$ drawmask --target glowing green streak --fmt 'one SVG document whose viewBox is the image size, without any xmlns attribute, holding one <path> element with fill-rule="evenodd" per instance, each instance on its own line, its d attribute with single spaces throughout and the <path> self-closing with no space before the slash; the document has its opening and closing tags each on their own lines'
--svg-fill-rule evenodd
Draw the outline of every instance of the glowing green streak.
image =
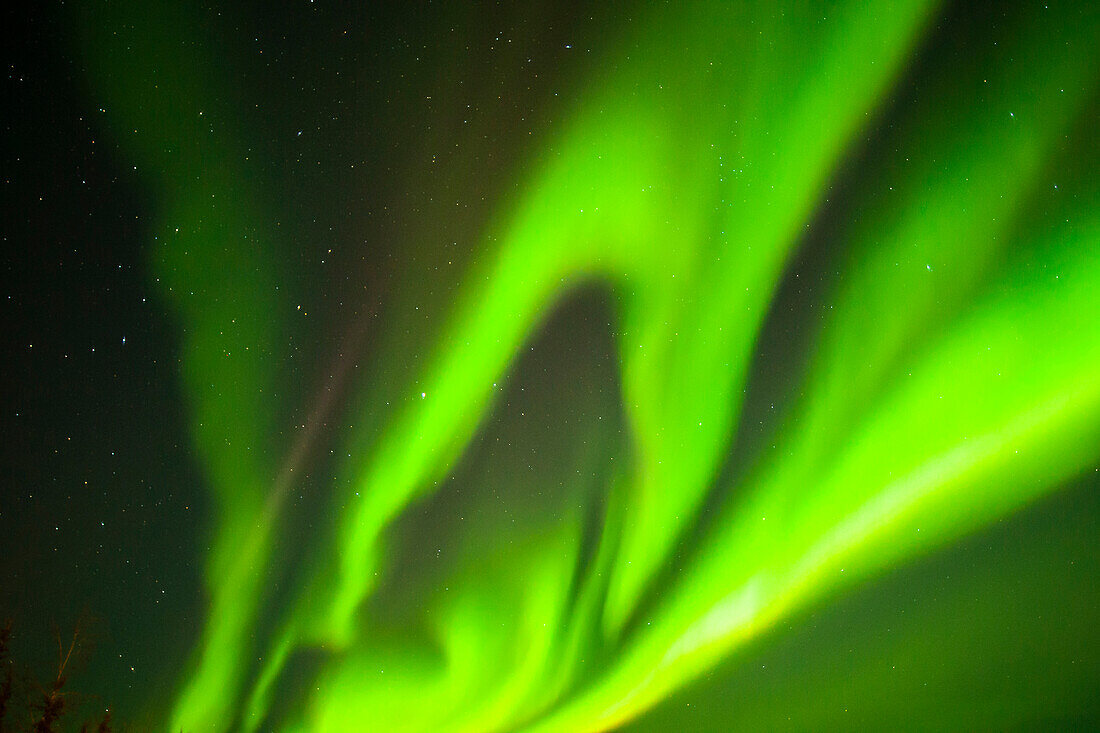
<svg viewBox="0 0 1100 733">
<path fill-rule="evenodd" d="M 740 486 L 714 486 L 736 430 L 755 341 L 787 262 L 846 154 L 852 151 L 909 59 L 934 7 L 910 1 L 876 12 L 854 2 L 830 9 L 827 21 L 769 3 L 741 8 L 716 3 L 647 13 L 619 42 L 514 199 L 488 227 L 479 261 L 464 277 L 446 321 L 423 345 L 424 367 L 407 376 L 400 405 L 370 411 L 388 420 L 344 435 L 339 526 L 315 545 L 310 574 L 270 642 L 251 642 L 265 596 L 264 572 L 281 559 L 271 547 L 283 493 L 273 395 L 279 338 L 277 276 L 253 222 L 263 218 L 242 190 L 250 172 L 230 166 L 245 146 L 228 133 L 214 137 L 202 162 L 163 151 L 205 136 L 201 126 L 156 127 L 163 118 L 193 119 L 196 111 L 175 109 L 183 89 L 218 99 L 217 81 L 166 80 L 156 108 L 131 63 L 92 46 L 121 129 L 152 128 L 132 146 L 141 163 L 160 171 L 168 205 L 156 268 L 184 326 L 195 443 L 220 504 L 208 570 L 211 596 L 209 625 L 174 708 L 171 729 L 209 730 L 240 714 L 244 729 L 260 728 L 293 650 L 322 646 L 330 651 L 294 724 L 301 730 L 352 730 L 366 720 L 385 730 L 602 730 L 631 719 L 791 613 L 1003 515 L 1056 488 L 1095 460 L 1100 437 L 1100 265 L 1096 191 L 1085 163 L 1070 164 L 1055 155 L 1096 92 L 1095 29 L 1049 12 L 1022 17 L 1012 65 L 988 47 L 963 68 L 943 66 L 902 129 L 887 132 L 897 157 L 869 162 L 856 197 L 862 207 L 844 235 L 847 251 L 798 403 L 786 427 Z M 568 485 L 562 505 L 516 529 L 489 506 L 473 511 L 439 587 L 409 606 L 416 632 L 397 633 L 365 611 L 390 561 L 383 540 L 412 502 L 434 492 L 480 430 L 515 357 L 560 299 L 582 282 L 598 282 L 615 294 L 617 344 L 631 451 L 599 489 L 609 502 L 593 563 L 575 576 L 585 523 L 583 482 Z M 189 64 L 171 57 L 176 19 L 148 19 L 148 53 L 179 73 Z M 699 529 L 699 505 L 718 488 L 728 499 L 685 558 L 672 558 L 677 544 Z M 1056 183 L 1075 192 L 1057 221 L 1038 200 Z M 607 453 L 570 455 L 580 470 L 607 464 Z M 539 478 L 520 481 L 504 473 L 483 480 L 530 491 Z M 683 571 L 659 587 L 653 584 L 673 562 Z"/>
<path fill-rule="evenodd" d="M 821 37 L 822 54 L 804 54 L 804 69 L 782 62 L 784 42 L 761 48 L 734 32 L 726 38 L 758 67 L 806 79 L 809 92 L 757 110 L 766 83 L 744 85 L 737 68 L 712 67 L 713 44 L 692 46 L 669 68 L 672 49 L 657 48 L 645 57 L 662 59 L 663 72 L 686 88 L 674 96 L 639 88 L 657 74 L 657 64 L 630 66 L 609 82 L 616 93 L 587 104 L 560 146 L 562 154 L 536 182 L 503 236 L 503 247 L 485 273 L 474 274 L 435 365 L 419 383 L 430 397 L 411 391 L 409 407 L 359 474 L 363 502 L 348 523 L 331 634 L 341 639 L 369 585 L 372 546 L 379 532 L 410 499 L 442 474 L 475 428 L 491 388 L 566 278 L 602 275 L 616 286 L 623 308 L 621 343 L 626 403 L 639 456 L 625 496 L 623 534 L 608 603 L 613 634 L 647 578 L 692 515 L 716 469 L 720 451 L 727 442 L 751 345 L 785 258 L 844 142 L 902 57 L 917 16 L 898 7 L 886 19 L 840 18 Z M 699 29 L 727 28 L 749 19 L 715 6 L 697 17 L 651 18 L 654 35 L 638 43 L 661 44 L 671 22 L 692 42 Z M 821 88 L 841 76 L 847 88 L 844 104 L 827 104 Z M 806 43 L 798 27 L 772 29 L 792 46 Z M 685 99 L 709 99 L 703 110 L 686 106 Z M 687 148 L 680 143 L 688 136 L 699 143 Z M 754 171 L 757 157 L 768 161 Z"/>
<path fill-rule="evenodd" d="M 1038 59 L 1015 79 L 991 78 L 1005 95 L 973 120 L 973 138 L 936 137 L 924 142 L 919 157 L 943 166 L 944 174 L 884 209 L 854 236 L 853 261 L 813 368 L 804 410 L 757 479 L 709 539 L 689 576 L 654 617 L 655 629 L 642 636 L 595 691 L 546 723 L 551 730 L 609 726 L 628 718 L 805 602 L 1013 509 L 1090 465 L 1099 443 L 1100 376 L 1094 367 L 1100 357 L 1100 300 L 1094 291 L 1100 272 L 1095 182 L 1065 213 L 1071 225 L 1046 222 L 1045 242 L 1014 241 L 1006 234 L 1046 150 L 1063 134 L 1086 95 L 1052 89 L 1086 90 L 1095 80 L 1095 65 L 1069 43 L 1070 50 Z M 992 292 L 958 314 L 960 294 L 982 278 L 991 249 L 1011 245 L 1051 267 L 1044 277 L 1034 277 L 1029 259 L 1009 270 Z M 969 181 L 977 165 L 991 171 L 1013 170 L 1014 183 Z M 847 432 L 841 446 L 828 441 L 873 397 L 875 406 Z M 958 323 L 943 337 L 918 331 L 947 320 L 946 310 Z M 965 117 L 965 107 L 929 112 L 949 121 Z M 925 343 L 925 356 L 914 360 L 901 349 Z M 1066 174 L 1067 161 L 1055 161 L 1050 174 L 1054 181 Z M 1039 40 L 1054 29 L 1040 22 L 1032 31 Z M 1044 194 L 1055 184 L 1045 179 L 1036 189 Z M 881 386 L 888 368 L 896 373 Z M 593 726 L 593 711 L 604 711 Z M 871 177 L 871 186 L 888 182 Z"/>
</svg>

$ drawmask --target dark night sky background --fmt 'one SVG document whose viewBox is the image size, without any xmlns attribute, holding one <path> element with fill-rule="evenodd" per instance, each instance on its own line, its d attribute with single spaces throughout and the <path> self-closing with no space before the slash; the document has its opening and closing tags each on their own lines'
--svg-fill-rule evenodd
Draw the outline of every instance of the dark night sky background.
<svg viewBox="0 0 1100 733">
<path fill-rule="evenodd" d="M 17 3 L 2 12 L 3 114 L 0 154 L 0 305 L 3 325 L 0 375 L 0 616 L 14 620 L 13 656 L 43 677 L 51 670 L 55 626 L 64 634 L 83 619 L 90 645 L 70 683 L 88 710 L 106 702 L 125 719 L 141 720 L 149 701 L 169 699 L 201 627 L 205 605 L 202 582 L 209 504 L 202 469 L 192 455 L 180 382 L 180 325 L 149 281 L 146 249 L 156 223 L 158 198 L 101 119 L 79 50 L 79 12 L 64 4 Z M 401 11 L 372 9 L 370 2 L 342 10 L 306 2 L 279 9 L 259 2 L 204 10 L 229 52 L 218 63 L 233 97 L 224 109 L 251 109 L 257 160 L 257 185 L 270 198 L 297 248 L 282 255 L 299 277 L 287 284 L 317 317 L 291 327 L 284 379 L 287 441 L 348 328 L 385 311 L 403 281 L 394 248 L 437 224 L 443 198 L 454 218 L 413 258 L 438 263 L 473 256 L 450 248 L 450 234 L 478 225 L 506 195 L 517 170 L 578 91 L 609 10 L 589 11 L 562 2 L 534 13 L 493 7 L 473 13 L 418 3 Z M 948 597 L 959 617 L 991 611 L 964 591 L 978 567 L 1036 562 L 1030 548 L 1056 543 L 1080 564 L 1058 570 L 1060 581 L 1017 606 L 1013 594 L 1028 578 L 981 575 L 1010 607 L 1001 623 L 1009 636 L 1019 618 L 1048 615 L 1049 640 L 1021 625 L 1023 655 L 1031 644 L 1061 643 L 1055 632 L 1064 619 L 1096 611 L 1095 541 L 1100 508 L 1094 479 L 1077 483 L 1021 516 L 1013 517 L 828 608 L 800 615 L 762 659 L 787 681 L 740 669 L 719 670 L 673 702 L 678 707 L 717 693 L 706 685 L 738 685 L 759 690 L 755 705 L 766 706 L 802 683 L 815 694 L 858 694 L 858 666 L 845 666 L 842 648 L 885 641 L 910 608 Z M 789 309 L 771 317 L 761 349 L 787 358 L 805 337 L 797 325 L 820 296 L 816 288 L 833 256 L 823 242 L 808 242 L 782 292 Z M 762 424 L 771 403 L 783 399 L 782 372 L 758 366 L 745 424 Z M 1094 653 L 1074 680 L 1080 689 L 1096 689 Z M 435 166 L 467 166 L 475 175 L 431 178 Z M 324 506 L 302 501 L 292 521 L 308 523 Z M 913 642 L 946 648 L 960 628 Z M 952 50 L 952 34 L 940 27 L 933 40 Z M 646 723 L 660 730 L 669 706 Z M 446 307 L 448 291 L 433 295 L 436 309 Z M 817 223 L 826 231 L 833 225 L 826 210 Z M 1084 719 L 1100 720 L 1095 702 Z M 764 427 L 740 440 L 760 440 Z"/>
<path fill-rule="evenodd" d="M 76 691 L 118 699 L 115 705 L 130 706 L 159 686 L 171 684 L 170 669 L 183 658 L 201 615 L 197 556 L 204 505 L 201 475 L 189 458 L 179 397 L 176 337 L 164 307 L 149 291 L 142 255 L 152 204 L 136 171 L 122 160 L 116 144 L 106 139 L 82 86 L 82 65 L 67 40 L 72 36 L 60 7 L 51 4 L 12 6 L 4 11 L 3 244 L 3 486 L 0 499 L 0 607 L 15 623 L 13 654 L 45 678 L 53 662 L 55 625 L 65 637 L 82 618 L 92 646 L 71 680 Z"/>
</svg>

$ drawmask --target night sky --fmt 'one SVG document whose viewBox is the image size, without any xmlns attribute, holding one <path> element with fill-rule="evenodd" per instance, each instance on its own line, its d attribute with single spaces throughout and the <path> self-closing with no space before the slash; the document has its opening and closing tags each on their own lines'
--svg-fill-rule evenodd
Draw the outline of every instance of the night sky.
<svg viewBox="0 0 1100 733">
<path fill-rule="evenodd" d="M 2 283 L 0 618 L 13 621 L 11 659 L 42 680 L 54 673 L 57 630 L 82 628 L 69 727 L 107 707 L 134 731 L 1080 729 L 1100 727 L 1100 305 L 1100 13 L 1089 3 L 862 3 L 478 4 L 91 2 L 3 10 Z"/>
</svg>

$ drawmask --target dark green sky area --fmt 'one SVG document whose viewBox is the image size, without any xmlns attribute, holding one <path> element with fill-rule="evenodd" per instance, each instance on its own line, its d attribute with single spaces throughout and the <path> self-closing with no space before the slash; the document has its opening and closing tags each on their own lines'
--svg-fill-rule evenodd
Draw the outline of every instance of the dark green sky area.
<svg viewBox="0 0 1100 733">
<path fill-rule="evenodd" d="M 109 707 L 134 730 L 415 730 L 1083 730 L 1100 728 L 1100 276 L 1100 15 L 1091 2 L 934 3 L 906 0 L 890 10 L 802 3 L 553 3 L 109 2 L 20 4 L 2 11 L 3 102 L 0 153 L 0 618 L 13 620 L 12 659 L 37 678 L 53 673 L 55 634 L 81 622 L 86 643 L 68 682 L 82 715 Z"/>
</svg>

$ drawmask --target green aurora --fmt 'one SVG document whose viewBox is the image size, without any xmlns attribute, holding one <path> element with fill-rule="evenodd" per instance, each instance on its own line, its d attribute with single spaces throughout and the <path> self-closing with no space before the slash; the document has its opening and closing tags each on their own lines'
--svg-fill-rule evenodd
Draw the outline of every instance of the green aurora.
<svg viewBox="0 0 1100 733">
<path fill-rule="evenodd" d="M 177 317 L 193 448 L 212 494 L 204 629 L 162 722 L 167 730 L 440 731 L 837 727 L 828 690 L 828 664 L 787 660 L 789 684 L 771 697 L 730 698 L 739 685 L 763 689 L 744 671 L 780 654 L 807 619 L 940 554 L 1070 488 L 1094 497 L 1100 445 L 1100 218 L 1096 124 L 1100 23 L 1091 4 L 1022 3 L 992 12 L 902 0 L 890 3 L 695 3 L 608 9 L 542 62 L 553 71 L 528 91 L 530 118 L 463 120 L 457 81 L 506 75 L 528 51 L 501 44 L 502 59 L 448 69 L 451 39 L 409 71 L 419 104 L 441 111 L 435 128 L 387 111 L 377 88 L 345 111 L 362 136 L 407 135 L 421 158 L 378 164 L 317 187 L 366 186 L 386 223 L 350 215 L 362 232 L 329 234 L 315 211 L 345 212 L 355 201 L 298 202 L 309 176 L 283 186 L 253 91 L 217 28 L 198 9 L 153 1 L 79 10 L 92 99 L 155 195 L 159 223 L 150 236 L 149 273 Z M 943 692 L 917 727 L 1009 727 L 1097 705 L 1075 677 L 1062 696 L 983 706 Z M 921 645 L 920 620 L 965 637 L 976 628 L 932 605 L 878 649 Z M 995 607 L 998 559 L 960 571 L 984 606 Z M 328 138 L 305 124 L 284 134 L 337 155 L 377 140 Z M 911 694 L 884 684 L 870 660 L 845 683 L 871 697 Z M 1079 674 L 1097 674 L 1095 633 Z M 451 17 L 411 33 L 430 40 Z M 1097 588 L 1078 589 L 1094 612 Z M 411 51 L 391 62 L 394 81 Z"/>
</svg>

